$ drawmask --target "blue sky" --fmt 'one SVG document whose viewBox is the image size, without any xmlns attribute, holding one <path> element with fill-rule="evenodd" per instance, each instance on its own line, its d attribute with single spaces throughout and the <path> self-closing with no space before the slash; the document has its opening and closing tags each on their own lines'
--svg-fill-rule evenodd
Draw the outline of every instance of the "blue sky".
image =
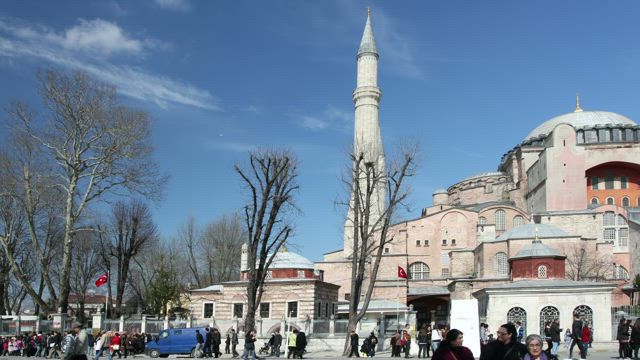
<svg viewBox="0 0 640 360">
<path fill-rule="evenodd" d="M 232 165 L 245 162 L 248 150 L 258 146 L 287 147 L 301 160 L 298 205 L 302 212 L 295 217 L 296 231 L 293 240 L 299 252 L 314 260 L 342 245 L 343 209 L 334 207 L 334 201 L 344 196 L 339 176 L 347 164 L 347 152 L 352 141 L 353 113 L 351 94 L 355 85 L 355 56 L 365 22 L 367 5 L 372 8 L 374 30 L 380 55 L 379 84 L 383 93 L 380 117 L 383 137 L 388 153 L 401 141 L 419 140 L 422 152 L 418 175 L 412 179 L 411 211 L 402 217 L 418 217 L 421 208 L 431 203 L 431 192 L 477 173 L 496 170 L 501 155 L 519 143 L 532 129 L 547 119 L 573 110 L 575 94 L 580 93 L 584 110 L 608 110 L 639 120 L 640 68 L 639 27 L 640 3 L 633 1 L 482 1 L 194 1 L 190 0 L 90 1 L 45 1 L 5 0 L 0 3 L 0 103 L 4 107 L 14 98 L 37 103 L 34 73 L 39 68 L 81 69 L 118 87 L 123 103 L 149 111 L 154 121 L 155 156 L 163 171 L 171 176 L 165 200 L 154 208 L 156 221 L 165 239 L 173 238 L 179 225 L 192 215 L 201 224 L 240 208 L 246 199 Z"/>
</svg>

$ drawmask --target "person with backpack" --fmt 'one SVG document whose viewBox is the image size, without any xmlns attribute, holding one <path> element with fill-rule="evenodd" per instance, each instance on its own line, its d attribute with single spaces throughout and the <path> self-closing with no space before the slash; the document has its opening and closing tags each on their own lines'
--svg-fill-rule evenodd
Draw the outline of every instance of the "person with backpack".
<svg viewBox="0 0 640 360">
<path fill-rule="evenodd" d="M 368 338 L 369 346 L 368 353 L 370 357 L 374 357 L 375 355 L 376 349 L 378 342 L 378 340 L 373 331 L 372 331 L 369 336 Z"/>
<path fill-rule="evenodd" d="M 419 349 L 418 354 L 418 358 L 424 358 L 428 357 L 429 339 L 428 332 L 429 334 L 428 328 L 424 327 L 419 330 L 417 337 L 417 340 Z"/>
</svg>

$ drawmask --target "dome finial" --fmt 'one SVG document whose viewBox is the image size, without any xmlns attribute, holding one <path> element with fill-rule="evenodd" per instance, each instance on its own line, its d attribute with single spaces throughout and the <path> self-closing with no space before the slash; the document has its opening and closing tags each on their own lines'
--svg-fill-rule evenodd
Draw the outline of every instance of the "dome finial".
<svg viewBox="0 0 640 360">
<path fill-rule="evenodd" d="M 540 239 L 539 241 L 538 231 L 538 227 L 536 225 L 535 230 L 535 237 L 533 242 L 534 244 L 537 243 L 541 243 Z"/>
<path fill-rule="evenodd" d="M 367 7 L 367 12 L 369 18 L 371 15 L 371 8 L 369 7 Z"/>
<path fill-rule="evenodd" d="M 582 112 L 583 110 L 580 105 L 580 100 L 579 95 L 580 94 L 576 93 L 576 107 L 574 111 L 575 112 Z"/>
<path fill-rule="evenodd" d="M 284 253 L 288 252 L 288 250 L 285 243 L 283 243 L 281 247 L 280 252 Z"/>
</svg>

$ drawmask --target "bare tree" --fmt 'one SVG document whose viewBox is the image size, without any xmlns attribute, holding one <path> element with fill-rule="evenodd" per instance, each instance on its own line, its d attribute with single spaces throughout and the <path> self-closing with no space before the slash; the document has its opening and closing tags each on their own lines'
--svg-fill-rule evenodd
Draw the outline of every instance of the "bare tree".
<svg viewBox="0 0 640 360">
<path fill-rule="evenodd" d="M 76 243 L 73 249 L 72 274 L 71 277 L 71 288 L 75 295 L 77 310 L 76 316 L 81 322 L 85 323 L 85 310 L 86 296 L 90 286 L 94 281 L 102 270 L 101 257 L 100 253 L 101 249 L 99 237 L 97 231 L 84 231 L 76 233 Z"/>
<path fill-rule="evenodd" d="M 567 257 L 565 261 L 566 267 L 566 277 L 573 280 L 578 281 L 588 280 L 593 281 L 600 281 L 610 279 L 612 275 L 613 265 L 613 258 L 605 253 L 596 251 L 590 251 L 585 243 L 580 245 L 564 246 L 562 250 Z"/>
<path fill-rule="evenodd" d="M 366 314 L 376 281 L 379 267 L 385 245 L 394 240 L 388 235 L 396 210 L 403 205 L 408 195 L 405 182 L 406 178 L 414 175 L 415 169 L 416 150 L 404 150 L 400 160 L 391 164 L 387 172 L 382 171 L 373 163 L 365 162 L 365 154 L 361 153 L 351 156 L 352 167 L 351 174 L 348 184 L 352 190 L 349 205 L 349 217 L 346 221 L 352 223 L 347 228 L 353 231 L 351 250 L 350 254 L 351 266 L 351 278 L 348 329 L 355 329 L 357 324 Z M 375 194 L 382 185 L 386 188 L 387 198 L 381 210 Z M 350 349 L 349 333 L 345 338 L 344 356 L 349 355 Z"/>
<path fill-rule="evenodd" d="M 114 259 L 116 267 L 116 312 L 122 315 L 122 307 L 125 291 L 130 273 L 130 269 L 132 261 L 139 253 L 146 246 L 154 245 L 157 241 L 158 234 L 156 225 L 154 224 L 150 210 L 145 204 L 139 201 L 134 201 L 130 203 L 119 202 L 114 205 L 112 209 L 112 220 L 110 232 L 112 239 L 109 249 L 110 256 Z"/>
<path fill-rule="evenodd" d="M 231 215 L 224 215 L 207 226 L 201 237 L 199 251 L 203 257 L 204 267 L 207 271 L 207 280 L 209 284 L 213 284 L 238 279 L 240 268 L 238 261 L 241 255 L 242 245 L 246 238 L 247 233 L 239 215 L 235 213 Z"/>
<path fill-rule="evenodd" d="M 120 195 L 135 193 L 151 198 L 159 197 L 166 178 L 159 174 L 156 164 L 151 158 L 152 151 L 149 120 L 147 113 L 122 106 L 118 103 L 115 88 L 95 81 L 80 71 L 70 75 L 48 69 L 40 75 L 40 92 L 46 111 L 45 117 L 35 117 L 25 104 L 15 103 L 9 111 L 14 127 L 28 135 L 43 153 L 50 172 L 51 186 L 61 191 L 64 196 L 62 209 L 63 225 L 63 249 L 59 287 L 58 309 L 62 312 L 67 312 L 70 286 L 72 251 L 76 232 L 80 230 L 79 221 L 90 205 L 108 195 Z M 30 284 L 20 277 L 21 283 L 34 298 L 35 292 Z"/>
<path fill-rule="evenodd" d="M 178 242 L 187 250 L 187 264 L 192 276 L 196 283 L 198 288 L 204 287 L 201 278 L 200 270 L 203 266 L 199 260 L 201 257 L 198 250 L 200 248 L 197 244 L 201 241 L 199 230 L 194 217 L 189 217 L 186 221 L 178 230 Z"/>
<path fill-rule="evenodd" d="M 292 154 L 286 151 L 264 150 L 249 153 L 249 167 L 244 169 L 238 165 L 235 166 L 236 171 L 241 177 L 249 191 L 249 202 L 244 208 L 244 215 L 247 231 L 247 299 L 248 303 L 244 329 L 254 328 L 255 322 L 255 312 L 262 299 L 264 282 L 269 268 L 276 254 L 292 233 L 293 229 L 287 218 L 288 213 L 295 208 L 294 201 L 294 196 L 299 188 L 297 184 L 297 164 Z"/>
</svg>

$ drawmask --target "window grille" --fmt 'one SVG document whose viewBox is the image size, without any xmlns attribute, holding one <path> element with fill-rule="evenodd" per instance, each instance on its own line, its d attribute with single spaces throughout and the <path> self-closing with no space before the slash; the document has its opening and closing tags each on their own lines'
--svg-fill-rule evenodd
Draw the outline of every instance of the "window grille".
<svg viewBox="0 0 640 360">
<path fill-rule="evenodd" d="M 511 323 L 514 324 L 518 321 L 520 321 L 523 328 L 526 332 L 527 315 L 526 311 L 523 308 L 519 307 L 513 307 L 508 311 L 507 316 L 507 323 Z"/>
<path fill-rule="evenodd" d="M 593 311 L 589 306 L 585 305 L 579 305 L 574 309 L 573 313 L 578 315 L 585 325 L 589 324 L 592 325 L 592 330 L 593 328 Z"/>
<path fill-rule="evenodd" d="M 621 178 L 620 176 L 621 189 L 627 189 L 628 187 L 628 177 L 624 176 L 622 176 Z"/>
<path fill-rule="evenodd" d="M 268 270 L 266 274 L 265 279 L 267 279 L 268 280 L 273 278 L 273 274 L 271 270 Z"/>
<path fill-rule="evenodd" d="M 545 279 L 548 277 L 547 270 L 547 266 L 545 265 L 540 265 L 537 270 L 539 279 Z"/>
<path fill-rule="evenodd" d="M 442 268 L 442 277 L 447 278 L 449 275 L 449 269 L 447 268 Z"/>
<path fill-rule="evenodd" d="M 614 189 L 614 177 L 612 176 L 609 176 L 605 177 L 605 189 Z"/>
<path fill-rule="evenodd" d="M 593 190 L 598 190 L 599 186 L 599 178 L 597 177 L 591 177 L 591 186 Z"/>
<path fill-rule="evenodd" d="M 607 205 L 615 205 L 615 199 L 613 197 L 609 197 L 606 199 Z"/>
<path fill-rule="evenodd" d="M 522 216 L 518 215 L 515 215 L 513 219 L 513 227 L 515 227 L 519 226 L 524 225 L 524 219 Z"/>
<path fill-rule="evenodd" d="M 502 252 L 498 252 L 494 257 L 494 271 L 496 276 L 504 276 L 508 275 L 508 266 L 507 257 L 506 253 Z"/>
<path fill-rule="evenodd" d="M 624 197 L 622 200 L 622 206 L 625 207 L 629 207 L 630 205 L 630 201 L 628 197 Z"/>
<path fill-rule="evenodd" d="M 495 213 L 495 223 L 496 229 L 497 231 L 501 231 L 505 230 L 505 211 L 503 210 L 497 210 Z"/>
<path fill-rule="evenodd" d="M 595 197 L 591 199 L 591 204 L 597 205 L 598 203 L 599 205 L 599 201 L 597 197 Z"/>
<path fill-rule="evenodd" d="M 260 309 L 259 307 L 260 313 L 260 317 L 263 318 L 270 318 L 270 303 L 260 303 Z"/>
<path fill-rule="evenodd" d="M 554 321 L 555 319 L 559 319 L 560 315 L 559 310 L 555 307 L 551 306 L 547 306 L 543 308 L 542 308 L 540 312 L 540 334 L 544 334 L 545 327 L 545 323 Z"/>
<path fill-rule="evenodd" d="M 478 224 L 481 225 L 485 225 L 487 224 L 487 220 L 486 217 L 482 216 L 481 215 L 478 219 Z"/>
<path fill-rule="evenodd" d="M 408 277 L 409 275 L 409 279 L 414 280 L 425 280 L 429 279 L 430 271 L 430 269 L 426 263 L 421 262 L 417 262 L 410 265 L 408 270 L 409 270 Z"/>
</svg>

